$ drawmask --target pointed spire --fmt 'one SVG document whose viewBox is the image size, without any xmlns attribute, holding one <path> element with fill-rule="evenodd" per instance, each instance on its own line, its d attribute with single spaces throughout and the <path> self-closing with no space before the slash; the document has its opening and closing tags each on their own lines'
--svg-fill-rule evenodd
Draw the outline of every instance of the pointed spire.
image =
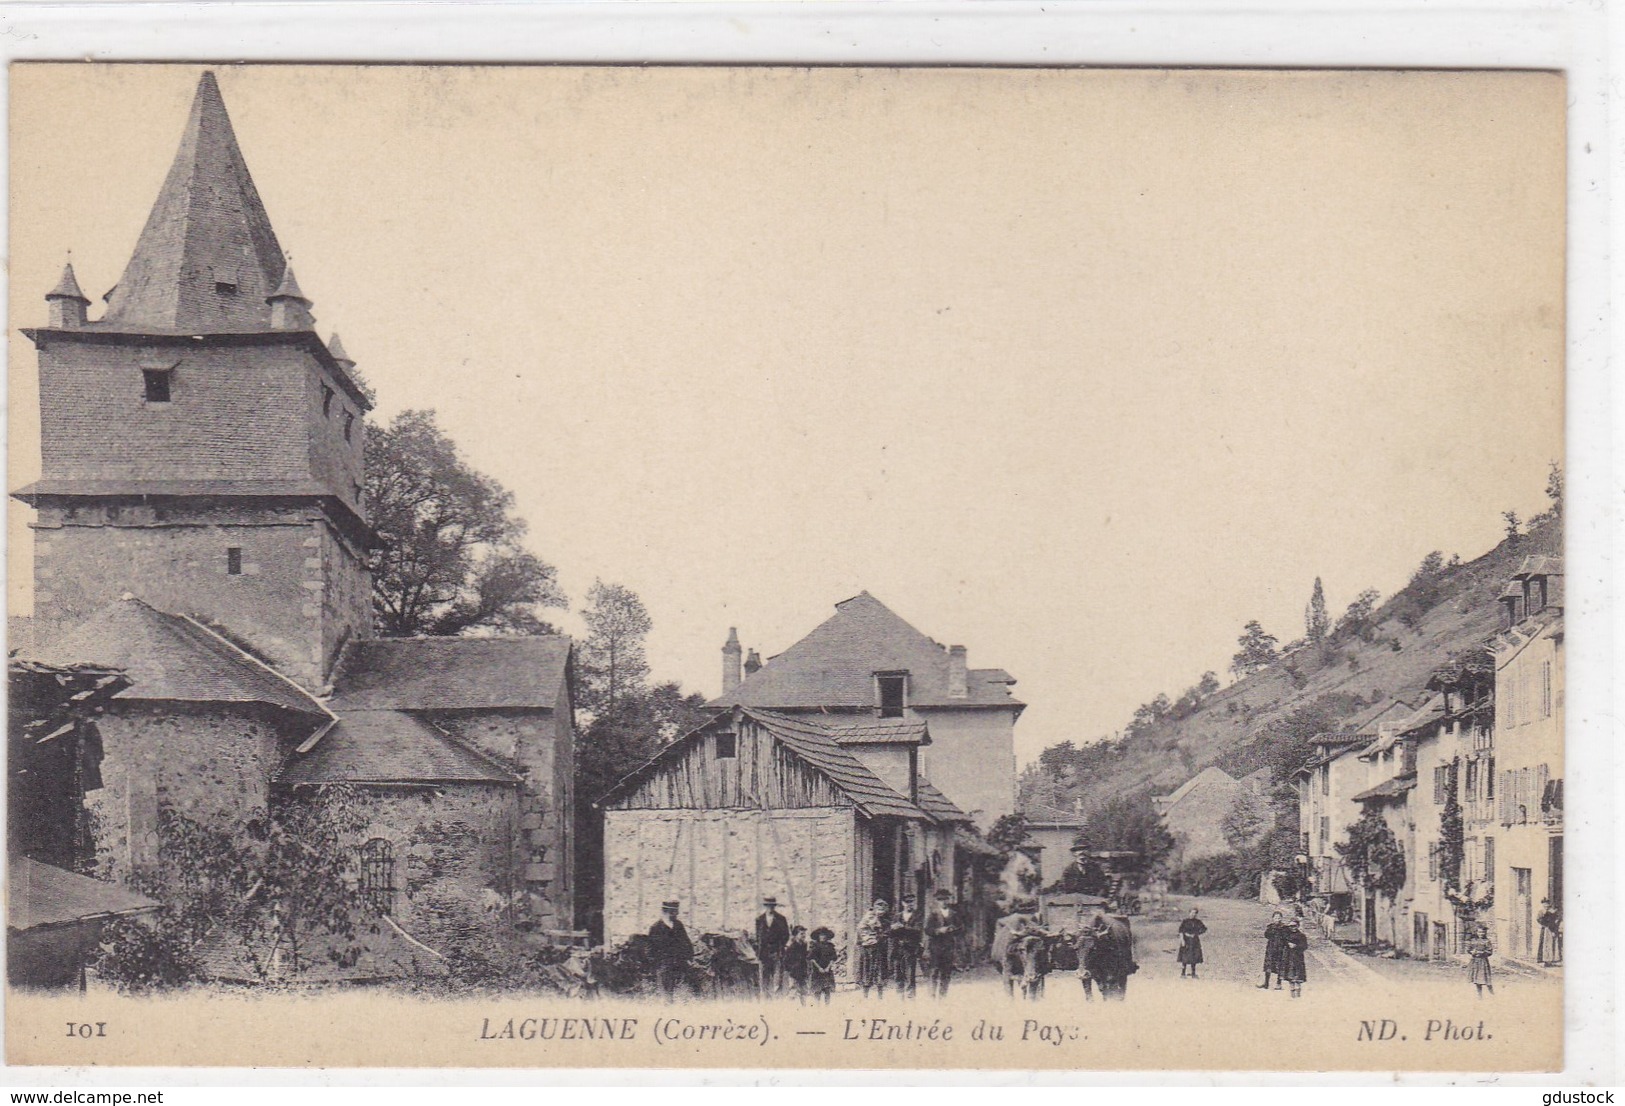
<svg viewBox="0 0 1625 1106">
<path fill-rule="evenodd" d="M 281 249 L 241 153 L 213 72 L 205 72 L 200 79 L 180 146 L 122 278 L 109 295 L 109 307 L 103 321 L 111 327 L 215 333 L 263 330 L 272 327 L 269 293 L 283 280 L 285 265 Z"/>
<path fill-rule="evenodd" d="M 56 287 L 46 294 L 46 299 L 65 298 L 79 300 L 88 304 L 89 300 L 84 294 L 77 280 L 71 261 L 65 265 L 61 278 Z"/>
<path fill-rule="evenodd" d="M 336 331 L 331 337 L 327 346 L 330 356 L 348 371 L 355 367 L 356 362 L 348 356 L 339 335 Z"/>
<path fill-rule="evenodd" d="M 291 264 L 286 264 L 282 278 L 276 289 L 267 299 L 270 309 L 270 325 L 273 330 L 313 330 L 314 319 L 310 311 L 311 301 L 303 295 L 299 287 Z"/>
<path fill-rule="evenodd" d="M 44 296 L 49 306 L 49 319 L 51 327 L 61 329 L 83 327 L 86 323 L 86 309 L 90 301 L 83 294 L 70 261 L 66 265 L 58 284 Z"/>
</svg>

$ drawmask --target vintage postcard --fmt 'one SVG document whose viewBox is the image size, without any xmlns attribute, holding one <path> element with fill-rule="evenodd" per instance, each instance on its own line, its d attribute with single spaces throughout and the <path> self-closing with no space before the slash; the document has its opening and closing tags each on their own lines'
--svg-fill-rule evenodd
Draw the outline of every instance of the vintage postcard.
<svg viewBox="0 0 1625 1106">
<path fill-rule="evenodd" d="M 970 68 L 233 66 L 26 63 L 12 67 L 5 1053 L 10 1064 L 99 1065 L 1556 1071 L 1564 1065 L 1564 524 L 1565 78 L 1550 72 Z"/>
</svg>

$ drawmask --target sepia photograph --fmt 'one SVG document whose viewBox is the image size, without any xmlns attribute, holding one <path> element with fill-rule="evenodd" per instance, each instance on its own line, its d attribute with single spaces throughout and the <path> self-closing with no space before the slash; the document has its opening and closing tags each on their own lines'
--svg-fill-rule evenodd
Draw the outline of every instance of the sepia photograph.
<svg viewBox="0 0 1625 1106">
<path fill-rule="evenodd" d="M 824 66 L 234 65 L 21 62 L 9 70 L 8 660 L 5 1045 L 12 1065 L 1532 1072 L 1563 1069 L 1565 971 L 1565 235 L 1568 84 L 1560 71 Z"/>
</svg>

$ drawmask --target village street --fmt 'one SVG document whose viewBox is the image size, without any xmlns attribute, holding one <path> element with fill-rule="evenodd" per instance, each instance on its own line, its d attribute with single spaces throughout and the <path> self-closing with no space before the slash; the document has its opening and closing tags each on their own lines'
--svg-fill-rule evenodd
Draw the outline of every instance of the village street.
<svg viewBox="0 0 1625 1106">
<path fill-rule="evenodd" d="M 1167 1010 L 1169 1003 L 1240 1010 L 1293 1004 L 1288 988 L 1261 990 L 1264 932 L 1272 909 L 1253 901 L 1175 896 L 1146 915 L 1133 918 L 1139 971 L 1130 979 L 1125 1005 Z M 1311 925 L 1306 982 L 1299 1005 L 1317 1005 L 1322 1001 L 1343 1002 L 1372 993 L 1423 990 L 1460 997 L 1470 1005 L 1476 1001 L 1464 964 L 1385 959 L 1350 954 L 1331 944 Z M 1005 997 L 1002 982 L 990 967 L 957 975 L 950 994 L 957 1006 L 962 1000 L 989 1010 L 1004 1003 L 1025 1004 Z M 1203 939 L 1205 959 L 1197 979 L 1182 978 L 1176 956 L 1179 945 L 1176 927 L 1194 905 L 1209 928 Z M 1532 988 L 1560 986 L 1557 978 L 1497 970 L 1496 995 L 1484 1002 L 1521 1001 Z M 1039 1006 L 1083 1009 L 1083 990 L 1075 972 L 1051 974 Z M 878 1002 L 866 1003 L 854 989 L 837 993 L 833 1004 L 849 1013 L 860 1007 L 878 1007 Z M 924 1008 L 932 1004 L 922 975 L 916 1006 Z M 903 1007 L 888 990 L 885 1006 Z M 1097 993 L 1093 1005 L 1103 1005 Z"/>
</svg>

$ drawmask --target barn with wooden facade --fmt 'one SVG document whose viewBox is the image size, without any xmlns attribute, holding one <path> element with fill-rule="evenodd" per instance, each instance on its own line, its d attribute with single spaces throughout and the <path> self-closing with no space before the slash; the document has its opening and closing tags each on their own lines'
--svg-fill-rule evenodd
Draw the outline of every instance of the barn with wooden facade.
<svg viewBox="0 0 1625 1106">
<path fill-rule="evenodd" d="M 862 913 L 878 897 L 894 903 L 901 894 L 914 893 L 923 908 L 936 888 L 970 892 L 970 819 L 918 772 L 919 748 L 931 741 L 924 722 L 896 720 L 832 726 L 738 706 L 677 740 L 597 802 L 605 814 L 605 940 L 612 944 L 648 929 L 665 900 L 677 899 L 690 933 L 750 931 L 764 896 L 775 896 L 792 925 L 830 926 L 840 947 L 850 948 Z"/>
</svg>

